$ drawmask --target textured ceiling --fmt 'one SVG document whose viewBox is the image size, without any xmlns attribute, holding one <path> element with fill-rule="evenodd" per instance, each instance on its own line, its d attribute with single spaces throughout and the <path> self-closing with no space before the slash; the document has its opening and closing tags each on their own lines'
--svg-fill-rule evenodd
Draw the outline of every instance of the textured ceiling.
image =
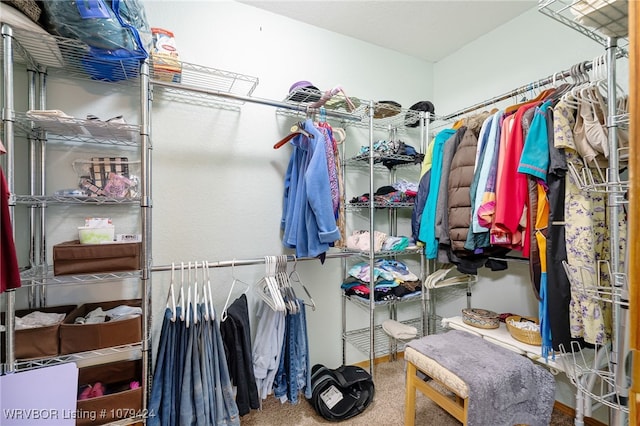
<svg viewBox="0 0 640 426">
<path fill-rule="evenodd" d="M 432 62 L 437 62 L 482 35 L 523 13 L 536 7 L 537 1 L 525 0 L 495 1 L 473 0 L 427 1 L 423 0 L 411 1 L 392 0 L 380 1 L 326 1 L 304 0 L 274 1 L 269 0 L 255 1 L 238 1 L 259 8 L 312 25 Z"/>
</svg>

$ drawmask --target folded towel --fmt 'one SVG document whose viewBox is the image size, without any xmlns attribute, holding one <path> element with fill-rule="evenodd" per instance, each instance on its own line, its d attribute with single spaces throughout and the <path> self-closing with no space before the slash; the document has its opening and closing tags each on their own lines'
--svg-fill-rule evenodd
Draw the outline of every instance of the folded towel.
<svg viewBox="0 0 640 426">
<path fill-rule="evenodd" d="M 396 339 L 401 340 L 405 340 L 412 339 L 416 337 L 418 332 L 416 327 L 410 326 L 394 320 L 389 319 L 382 322 L 382 327 L 385 332 L 390 336 Z"/>
</svg>

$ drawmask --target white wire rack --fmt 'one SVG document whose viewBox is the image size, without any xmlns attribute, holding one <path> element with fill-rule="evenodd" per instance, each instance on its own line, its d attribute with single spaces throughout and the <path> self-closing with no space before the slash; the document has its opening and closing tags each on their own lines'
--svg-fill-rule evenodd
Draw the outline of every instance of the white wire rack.
<svg viewBox="0 0 640 426">
<path fill-rule="evenodd" d="M 627 274 L 622 272 L 613 272 L 609 261 L 598 261 L 595 267 L 582 266 L 578 267 L 563 261 L 563 266 L 570 283 L 571 289 L 574 294 L 583 296 L 590 300 L 614 304 L 625 307 L 629 307 L 629 302 L 628 297 L 629 293 L 628 278 Z"/>
<path fill-rule="evenodd" d="M 624 400 L 617 391 L 622 385 L 616 381 L 609 347 L 605 345 L 597 345 L 593 348 L 581 348 L 579 342 L 573 341 L 568 349 L 560 345 L 561 356 L 557 356 L 557 361 L 571 382 L 575 385 L 579 392 L 593 401 L 629 414 L 629 408 Z"/>
<path fill-rule="evenodd" d="M 160 100 L 173 101 L 200 106 L 211 106 L 224 109 L 238 110 L 239 106 L 245 103 L 241 98 L 251 96 L 260 81 L 257 77 L 195 64 L 181 61 L 178 66 L 181 72 L 172 80 L 167 80 L 166 73 L 161 70 L 156 70 L 151 63 L 150 77 L 153 83 L 168 81 L 176 84 L 169 85 L 154 84 L 154 95 L 158 94 Z M 221 94 L 240 95 L 237 97 L 229 97 L 217 96 Z M 195 91 L 191 89 L 195 87 L 203 90 Z"/>
<path fill-rule="evenodd" d="M 624 56 L 629 56 L 627 51 L 628 45 L 628 0 L 600 0 L 596 1 L 578 0 L 540 0 L 537 8 L 540 12 L 594 40 L 606 47 L 609 36 L 618 38 L 618 48 L 622 51 Z"/>
<path fill-rule="evenodd" d="M 374 113 L 373 128 L 379 130 L 387 130 L 394 129 L 401 132 L 406 131 L 407 125 L 414 126 L 421 118 L 422 112 L 404 108 L 381 102 L 373 102 Z M 369 113 L 371 101 L 350 97 L 355 109 L 350 110 L 345 95 L 341 93 L 336 93 L 323 105 L 326 111 L 338 112 L 351 115 L 357 119 L 346 122 L 351 126 L 369 128 Z M 285 97 L 284 102 L 310 108 L 321 100 L 323 93 L 313 88 L 303 87 L 293 91 Z M 286 109 L 278 109 L 276 114 L 288 116 L 301 117 L 305 115 L 305 111 L 294 111 Z"/>
<path fill-rule="evenodd" d="M 612 195 L 610 202 L 617 205 L 628 204 L 627 194 L 629 189 L 629 179 L 623 179 L 615 180 L 610 178 L 610 168 L 596 161 L 589 163 L 584 159 L 584 163 L 579 167 L 570 162 L 567 163 L 568 169 L 577 185 L 582 191 L 608 194 Z M 618 148 L 618 157 L 621 163 L 622 169 L 626 169 L 626 165 L 629 155 L 629 147 Z M 618 176 L 617 172 L 614 176 Z"/>
</svg>

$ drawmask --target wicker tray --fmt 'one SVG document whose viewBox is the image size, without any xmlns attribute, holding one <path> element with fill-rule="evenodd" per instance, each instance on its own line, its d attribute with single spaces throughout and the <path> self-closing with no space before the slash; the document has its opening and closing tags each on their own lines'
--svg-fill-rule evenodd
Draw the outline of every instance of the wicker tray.
<svg viewBox="0 0 640 426">
<path fill-rule="evenodd" d="M 542 341 L 540 332 L 536 331 L 521 329 L 515 326 L 511 325 L 511 322 L 532 322 L 539 325 L 538 319 L 531 317 L 524 317 L 517 315 L 506 317 L 505 322 L 506 326 L 512 337 L 520 342 L 536 346 L 541 346 L 541 341 Z"/>
<path fill-rule="evenodd" d="M 498 328 L 500 323 L 498 314 L 492 311 L 484 309 L 474 308 L 468 308 L 462 310 L 462 319 L 465 324 L 484 329 L 493 329 Z"/>
</svg>

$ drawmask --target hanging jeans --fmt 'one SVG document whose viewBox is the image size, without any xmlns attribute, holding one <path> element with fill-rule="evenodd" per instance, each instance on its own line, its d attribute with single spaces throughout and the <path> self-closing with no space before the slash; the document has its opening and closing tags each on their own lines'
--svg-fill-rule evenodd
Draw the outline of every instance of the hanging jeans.
<svg viewBox="0 0 640 426">
<path fill-rule="evenodd" d="M 311 378 L 309 363 L 308 338 L 307 334 L 306 323 L 305 306 L 302 300 L 298 299 L 298 303 L 300 307 L 300 311 L 295 314 L 288 313 L 286 317 L 285 332 L 285 337 L 279 367 L 274 380 L 274 395 L 283 402 L 288 399 L 292 404 L 297 404 L 299 393 L 304 393 L 305 398 L 310 399 L 312 395 Z"/>
<path fill-rule="evenodd" d="M 227 365 L 225 352 L 219 325 L 217 314 L 215 319 L 210 321 L 209 326 L 212 343 L 210 346 L 212 350 L 213 369 L 215 381 L 215 389 L 214 400 L 216 404 L 216 409 L 215 413 L 216 421 L 215 425 L 222 426 L 228 425 L 233 426 L 240 426 L 240 418 Z"/>
<path fill-rule="evenodd" d="M 195 310 L 189 310 L 186 314 L 189 318 L 189 327 L 186 326 L 186 319 L 181 321 L 178 309 L 176 321 L 171 321 L 172 314 L 169 308 L 165 311 L 159 344 L 153 383 L 149 403 L 150 418 L 147 423 L 153 426 L 233 426 L 240 425 L 240 419 L 234 397 L 218 323 L 214 319 L 204 320 L 203 305 L 197 305 Z"/>
<path fill-rule="evenodd" d="M 176 389 L 175 372 L 179 368 L 176 362 L 177 354 L 180 349 L 176 332 L 181 325 L 179 317 L 181 308 L 177 308 L 176 315 L 178 318 L 175 322 L 171 320 L 172 316 L 171 309 L 167 308 L 163 319 L 154 374 L 154 378 L 148 404 L 149 410 L 149 418 L 147 422 L 148 426 L 171 426 L 177 424 L 176 409 L 180 409 L 175 403 Z"/>
</svg>

